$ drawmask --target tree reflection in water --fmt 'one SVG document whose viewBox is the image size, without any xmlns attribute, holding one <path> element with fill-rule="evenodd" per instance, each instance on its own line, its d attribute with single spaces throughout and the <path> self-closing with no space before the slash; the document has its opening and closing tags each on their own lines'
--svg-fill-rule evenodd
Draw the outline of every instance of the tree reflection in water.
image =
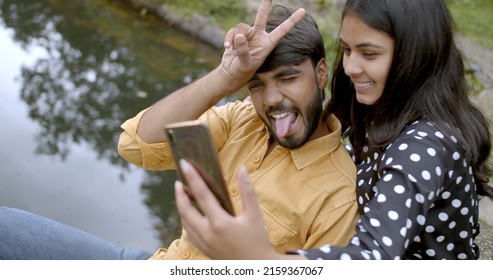
<svg viewBox="0 0 493 280">
<path fill-rule="evenodd" d="M 53 0 L 48 1 L 28 0 L 0 0 L 1 19 L 6 27 L 13 30 L 13 39 L 24 47 L 35 45 L 45 49 L 46 56 L 37 60 L 33 65 L 22 67 L 20 98 L 28 105 L 30 118 L 39 124 L 36 152 L 65 159 L 74 145 L 83 143 L 91 147 L 100 159 L 104 159 L 121 168 L 121 179 L 125 180 L 125 173 L 130 165 L 118 155 L 116 148 L 122 122 L 177 88 L 207 72 L 220 60 L 220 52 L 190 38 L 150 14 L 143 18 L 120 2 L 100 0 L 77 1 Z M 179 219 L 175 205 L 172 184 L 176 177 L 174 171 L 162 172 L 147 172 L 141 187 L 147 198 L 145 202 L 154 214 L 160 218 L 162 225 L 156 225 L 165 246 L 180 233 Z"/>
</svg>

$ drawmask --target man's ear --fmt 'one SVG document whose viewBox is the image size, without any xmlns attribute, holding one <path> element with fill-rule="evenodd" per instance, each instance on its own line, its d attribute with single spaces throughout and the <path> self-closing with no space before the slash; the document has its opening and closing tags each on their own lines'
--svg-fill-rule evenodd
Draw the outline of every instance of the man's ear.
<svg viewBox="0 0 493 280">
<path fill-rule="evenodd" d="M 321 59 L 320 59 L 315 68 L 317 76 L 317 82 L 320 89 L 322 90 L 326 88 L 328 81 L 328 69 L 327 65 L 326 60 L 327 59 L 323 58 Z"/>
</svg>

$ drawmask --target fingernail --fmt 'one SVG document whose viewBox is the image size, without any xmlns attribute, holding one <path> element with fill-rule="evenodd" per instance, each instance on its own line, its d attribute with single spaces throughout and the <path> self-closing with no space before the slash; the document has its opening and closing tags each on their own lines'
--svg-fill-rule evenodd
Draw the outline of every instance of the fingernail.
<svg viewBox="0 0 493 280">
<path fill-rule="evenodd" d="M 246 37 L 242 36 L 238 36 L 235 38 L 235 42 L 239 44 L 245 44 L 247 42 Z"/>
<path fill-rule="evenodd" d="M 241 165 L 239 170 L 240 174 L 240 175 L 243 180 L 248 179 L 248 174 L 245 166 L 243 165 Z"/>
<path fill-rule="evenodd" d="M 188 162 L 184 159 L 180 159 L 179 163 L 181 168 L 184 173 L 186 173 L 190 170 L 190 166 Z"/>
<path fill-rule="evenodd" d="M 230 47 L 231 47 L 231 43 L 229 41 L 225 41 L 224 44 L 224 48 L 226 48 L 226 49 Z"/>
<path fill-rule="evenodd" d="M 176 180 L 174 184 L 175 191 L 181 187 L 182 183 L 180 181 Z"/>
</svg>

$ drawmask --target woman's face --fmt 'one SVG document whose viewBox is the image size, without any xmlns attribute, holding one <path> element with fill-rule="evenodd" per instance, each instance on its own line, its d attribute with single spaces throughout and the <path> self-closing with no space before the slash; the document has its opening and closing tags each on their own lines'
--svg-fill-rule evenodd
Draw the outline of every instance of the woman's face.
<svg viewBox="0 0 493 280">
<path fill-rule="evenodd" d="M 392 60 L 394 48 L 394 40 L 387 33 L 371 28 L 356 16 L 351 14 L 344 16 L 340 32 L 340 42 L 343 52 L 343 65 L 345 73 L 349 76 L 355 88 L 357 101 L 366 105 L 374 105 L 382 95 L 385 86 Z"/>
</svg>

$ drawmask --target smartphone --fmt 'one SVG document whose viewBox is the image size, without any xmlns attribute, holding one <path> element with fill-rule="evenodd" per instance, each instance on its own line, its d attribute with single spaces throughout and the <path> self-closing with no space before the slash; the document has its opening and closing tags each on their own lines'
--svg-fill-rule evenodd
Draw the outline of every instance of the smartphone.
<svg viewBox="0 0 493 280">
<path fill-rule="evenodd" d="M 193 120 L 174 123 L 170 124 L 165 127 L 165 132 L 168 138 L 172 153 L 177 169 L 179 179 L 187 186 L 186 178 L 184 177 L 179 164 L 179 159 L 185 159 L 195 167 L 206 183 L 221 205 L 229 214 L 234 215 L 233 206 L 229 196 L 224 178 L 215 148 L 213 145 L 209 130 L 206 124 L 199 120 Z M 185 188 L 185 190 L 193 201 L 195 201 L 189 189 Z"/>
</svg>

